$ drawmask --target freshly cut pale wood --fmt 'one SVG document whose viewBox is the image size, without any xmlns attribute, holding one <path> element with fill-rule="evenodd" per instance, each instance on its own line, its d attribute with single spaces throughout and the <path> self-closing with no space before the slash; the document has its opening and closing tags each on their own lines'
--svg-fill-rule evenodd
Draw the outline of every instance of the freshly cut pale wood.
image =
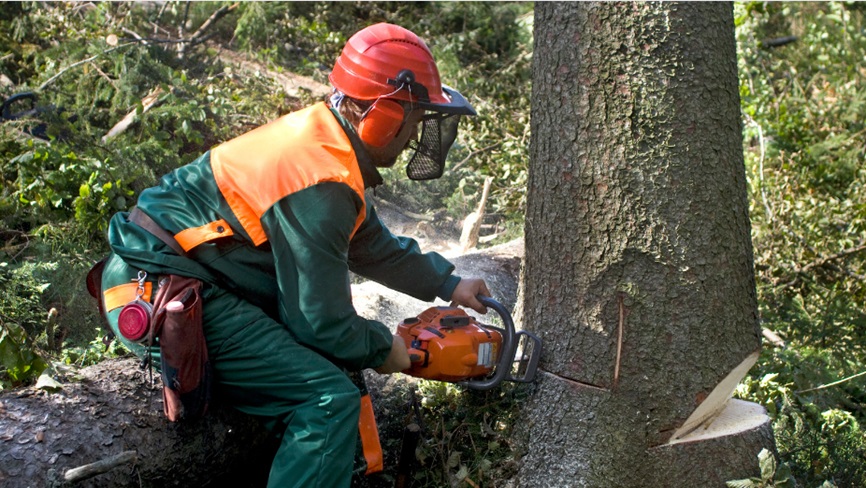
<svg viewBox="0 0 866 488">
<path fill-rule="evenodd" d="M 711 422 L 694 429 L 690 432 L 681 436 L 676 436 L 667 444 L 671 445 L 682 443 L 702 441 L 734 435 L 738 435 L 758 428 L 770 421 L 766 411 L 761 405 L 751 402 L 735 399 L 731 399 Z"/>
<path fill-rule="evenodd" d="M 154 106 L 159 101 L 159 97 L 163 92 L 162 87 L 157 87 L 141 100 L 142 108 L 140 112 L 137 108 L 128 113 L 123 119 L 116 124 L 103 136 L 102 141 L 104 143 L 110 139 L 120 134 L 130 127 L 135 121 L 137 116 L 146 112 Z"/>
<path fill-rule="evenodd" d="M 492 177 L 487 177 L 484 182 L 482 194 L 476 209 L 465 218 L 461 236 L 459 241 L 461 248 L 464 253 L 476 247 L 479 240 L 479 233 L 482 221 L 484 216 L 486 204 L 493 179 Z"/>
<path fill-rule="evenodd" d="M 692 432 L 702 426 L 706 430 L 725 409 L 731 397 L 739 382 L 743 379 L 759 357 L 761 351 L 755 351 L 727 375 L 697 408 L 694 412 L 671 437 L 671 443 L 688 436 Z"/>
</svg>

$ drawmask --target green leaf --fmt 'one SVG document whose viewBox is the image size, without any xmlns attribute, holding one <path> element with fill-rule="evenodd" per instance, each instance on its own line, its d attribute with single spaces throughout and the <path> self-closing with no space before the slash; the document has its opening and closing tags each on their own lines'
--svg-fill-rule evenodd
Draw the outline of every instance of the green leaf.
<svg viewBox="0 0 866 488">
<path fill-rule="evenodd" d="M 450 454 L 446 464 L 449 468 L 453 468 L 457 467 L 460 463 L 460 457 L 461 453 L 458 451 L 452 451 Z"/>
<path fill-rule="evenodd" d="M 759 465 L 761 472 L 761 477 L 765 484 L 772 482 L 775 476 L 777 466 L 775 458 L 770 451 L 765 448 L 758 453 Z"/>
</svg>

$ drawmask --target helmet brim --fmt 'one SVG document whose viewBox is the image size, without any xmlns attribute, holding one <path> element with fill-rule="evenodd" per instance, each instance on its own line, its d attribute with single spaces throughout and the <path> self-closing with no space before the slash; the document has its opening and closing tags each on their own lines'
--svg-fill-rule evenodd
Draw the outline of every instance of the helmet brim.
<svg viewBox="0 0 866 488">
<path fill-rule="evenodd" d="M 419 106 L 424 109 L 446 114 L 475 116 L 477 113 L 468 101 L 456 90 L 443 84 L 442 91 L 451 102 L 444 103 L 418 102 Z"/>
</svg>

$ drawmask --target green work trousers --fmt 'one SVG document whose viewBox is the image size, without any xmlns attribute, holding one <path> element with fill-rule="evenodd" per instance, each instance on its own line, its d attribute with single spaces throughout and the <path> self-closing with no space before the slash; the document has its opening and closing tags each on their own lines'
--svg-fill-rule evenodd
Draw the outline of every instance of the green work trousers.
<svg viewBox="0 0 866 488">
<path fill-rule="evenodd" d="M 268 427 L 280 437 L 281 443 L 271 467 L 268 487 L 346 487 L 350 485 L 357 438 L 360 407 L 360 392 L 344 371 L 316 352 L 297 343 L 287 329 L 260 309 L 234 294 L 204 283 L 203 290 L 203 325 L 215 381 L 214 391 L 217 401 L 224 402 L 243 412 L 262 418 Z M 107 264 L 103 276 L 103 290 L 129 282 L 137 276 L 138 270 L 127 266 L 119 257 L 112 255 Z M 117 318 L 120 308 L 108 313 L 109 323 L 117 336 Z M 143 347 L 122 341 L 140 356 L 146 351 Z"/>
</svg>

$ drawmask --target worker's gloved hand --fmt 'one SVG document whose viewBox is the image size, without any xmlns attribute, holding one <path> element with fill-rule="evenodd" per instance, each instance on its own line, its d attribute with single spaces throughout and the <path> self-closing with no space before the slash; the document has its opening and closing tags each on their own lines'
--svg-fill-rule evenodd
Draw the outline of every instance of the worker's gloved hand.
<svg viewBox="0 0 866 488">
<path fill-rule="evenodd" d="M 487 308 L 475 297 L 478 295 L 491 296 L 486 284 L 483 279 L 471 278 L 462 278 L 458 283 L 453 292 L 451 298 L 451 306 L 461 306 L 470 308 L 482 314 L 487 314 Z"/>
<path fill-rule="evenodd" d="M 389 374 L 399 372 L 408 369 L 411 364 L 409 356 L 403 339 L 398 336 L 394 336 L 393 338 L 391 350 L 383 364 L 373 370 L 380 374 Z"/>
</svg>

